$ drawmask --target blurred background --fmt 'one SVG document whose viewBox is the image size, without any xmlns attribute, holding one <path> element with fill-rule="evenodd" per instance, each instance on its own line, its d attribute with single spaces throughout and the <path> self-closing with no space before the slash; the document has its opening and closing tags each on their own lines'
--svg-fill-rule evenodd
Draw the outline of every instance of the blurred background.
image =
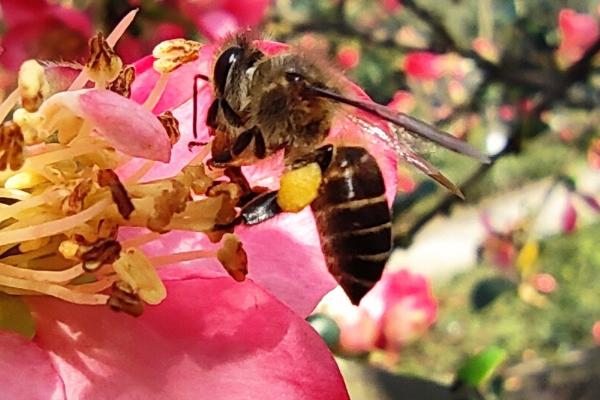
<svg viewBox="0 0 600 400">
<path fill-rule="evenodd" d="M 376 101 L 435 124 L 492 155 L 492 163 L 483 166 L 463 157 L 423 145 L 418 149 L 463 189 L 467 200 L 459 200 L 406 166 L 399 167 L 400 189 L 394 205 L 394 237 L 396 249 L 378 286 L 355 308 L 339 291 L 331 292 L 309 320 L 337 356 L 353 399 L 450 398 L 565 399 L 595 399 L 600 397 L 600 278 L 600 223 L 600 55 L 600 1 L 588 0 L 189 0 L 100 0 L 96 1 L 0 0 L 0 98 L 10 92 L 20 63 L 29 58 L 75 63 L 86 58 L 88 38 L 97 30 L 109 30 L 130 8 L 141 8 L 133 26 L 116 48 L 127 63 L 148 55 L 156 44 L 169 38 L 186 37 L 209 43 L 241 27 L 252 26 L 274 39 L 327 52 L 332 61 Z"/>
</svg>

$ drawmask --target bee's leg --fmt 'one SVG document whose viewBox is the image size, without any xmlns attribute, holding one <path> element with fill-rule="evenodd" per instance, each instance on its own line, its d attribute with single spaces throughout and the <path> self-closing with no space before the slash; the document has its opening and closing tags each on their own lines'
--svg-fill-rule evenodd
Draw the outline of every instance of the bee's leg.
<svg viewBox="0 0 600 400">
<path fill-rule="evenodd" d="M 234 221 L 226 225 L 214 227 L 218 229 L 230 229 L 240 224 L 249 225 L 255 225 L 270 219 L 283 212 L 277 201 L 278 191 L 272 191 L 260 192 L 256 190 L 258 188 L 251 188 L 250 193 L 254 196 L 243 205 L 239 215 Z M 332 159 L 334 149 L 333 145 L 328 144 L 317 149 L 313 152 L 294 161 L 292 165 L 292 169 L 302 168 L 308 164 L 315 162 L 318 164 L 322 171 L 326 170 Z M 243 174 L 240 167 L 228 167 L 225 172 L 231 181 L 238 184 L 243 189 L 248 189 L 250 186 Z"/>
<path fill-rule="evenodd" d="M 241 224 L 248 225 L 256 225 L 274 217 L 284 211 L 282 211 L 277 202 L 277 197 L 278 191 L 269 191 L 258 195 L 242 207 L 239 215 L 231 222 L 227 224 L 216 225 L 214 228 L 215 232 L 216 230 L 231 231 L 236 226 Z"/>
<path fill-rule="evenodd" d="M 198 74 L 194 76 L 193 93 L 193 132 L 194 138 L 198 138 L 197 131 L 198 97 L 198 80 L 210 81 L 208 77 L 202 74 Z M 214 101 L 212 106 L 211 104 L 211 109 L 214 104 Z"/>
<path fill-rule="evenodd" d="M 240 220 L 236 223 L 242 223 L 246 225 L 255 225 L 270 219 L 283 212 L 277 200 L 279 191 L 270 191 L 259 194 L 243 206 L 239 216 Z M 317 149 L 313 152 L 296 160 L 292 165 L 292 169 L 296 169 L 301 168 L 315 161 L 324 172 L 331 162 L 334 149 L 333 145 L 326 145 Z"/>
<path fill-rule="evenodd" d="M 240 167 L 227 167 L 224 172 L 225 176 L 229 178 L 230 182 L 237 184 L 241 189 L 242 193 L 239 205 L 243 207 L 245 205 L 253 199 L 259 195 L 268 191 L 268 189 L 261 186 L 251 187 L 249 183 L 243 174 Z"/>
<path fill-rule="evenodd" d="M 236 112 L 229 104 L 225 99 L 220 99 L 219 104 L 224 116 L 228 123 L 236 127 L 240 127 L 243 126 L 244 122 L 240 116 Z"/>
<path fill-rule="evenodd" d="M 211 104 L 207 112 L 206 119 L 206 125 L 211 128 L 215 128 L 216 126 L 216 120 L 219 108 L 219 100 L 215 99 Z"/>
<path fill-rule="evenodd" d="M 256 225 L 274 217 L 282 212 L 282 211 L 277 202 L 277 197 L 278 191 L 271 191 L 260 194 L 249 202 L 241 209 L 239 217 L 240 217 L 242 223 L 246 225 Z"/>
<path fill-rule="evenodd" d="M 318 148 L 311 153 L 296 159 L 292 163 L 291 168 L 292 170 L 300 168 L 305 166 L 311 163 L 316 162 L 319 166 L 322 172 L 326 170 L 330 163 L 332 159 L 334 150 L 334 146 L 332 144 L 328 144 Z"/>
</svg>

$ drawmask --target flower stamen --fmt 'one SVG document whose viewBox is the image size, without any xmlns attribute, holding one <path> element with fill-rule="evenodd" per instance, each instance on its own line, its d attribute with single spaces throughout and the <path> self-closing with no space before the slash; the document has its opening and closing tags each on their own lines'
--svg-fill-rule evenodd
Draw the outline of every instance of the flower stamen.
<svg viewBox="0 0 600 400">
<path fill-rule="evenodd" d="M 76 228 L 101 214 L 112 202 L 108 199 L 102 199 L 95 204 L 84 210 L 79 213 L 59 219 L 50 221 L 36 225 L 33 225 L 18 229 L 4 229 L 0 231 L 0 245 L 17 243 L 42 237 L 51 236 Z"/>
<path fill-rule="evenodd" d="M 121 36 L 123 35 L 129 26 L 133 21 L 136 15 L 139 10 L 136 9 L 129 12 L 117 25 L 113 30 L 106 38 L 106 42 L 108 46 L 113 47 Z M 84 68 L 71 84 L 68 90 L 77 90 L 83 88 L 87 82 L 89 78 L 87 73 Z"/>
</svg>

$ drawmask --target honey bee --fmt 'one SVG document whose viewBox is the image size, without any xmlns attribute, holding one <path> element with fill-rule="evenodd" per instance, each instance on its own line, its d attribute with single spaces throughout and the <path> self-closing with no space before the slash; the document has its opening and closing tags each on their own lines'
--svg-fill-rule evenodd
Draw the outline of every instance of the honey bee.
<svg viewBox="0 0 600 400">
<path fill-rule="evenodd" d="M 212 85 L 214 100 L 207 112 L 206 123 L 213 138 L 209 165 L 241 173 L 240 166 L 249 165 L 283 150 L 287 168 L 293 170 L 315 162 L 323 174 L 316 198 L 310 204 L 316 220 L 321 246 L 329 271 L 344 290 L 353 304 L 357 304 L 380 278 L 392 248 L 391 213 L 386 199 L 384 180 L 376 159 L 366 147 L 328 142 L 334 119 L 343 108 L 357 109 L 385 124 L 390 129 L 381 129 L 367 119 L 350 112 L 345 114 L 352 127 L 367 136 L 377 136 L 407 161 L 460 196 L 458 188 L 434 167 L 421 157 L 397 134 L 403 130 L 409 134 L 426 139 L 451 150 L 485 161 L 486 157 L 468 144 L 421 121 L 378 104 L 356 98 L 341 84 L 340 73 L 332 70 L 298 51 L 287 50 L 275 55 L 267 54 L 245 35 L 239 35 L 221 49 L 214 63 L 212 77 L 199 75 L 195 78 L 208 80 Z M 261 193 L 242 207 L 237 221 L 247 225 L 258 224 L 282 212 L 275 192 Z"/>
</svg>

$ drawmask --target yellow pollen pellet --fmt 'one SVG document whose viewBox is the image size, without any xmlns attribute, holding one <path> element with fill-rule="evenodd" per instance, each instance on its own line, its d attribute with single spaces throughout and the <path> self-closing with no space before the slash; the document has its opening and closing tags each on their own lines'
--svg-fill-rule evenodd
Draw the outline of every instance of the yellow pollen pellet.
<svg viewBox="0 0 600 400">
<path fill-rule="evenodd" d="M 4 185 L 5 189 L 28 189 L 33 187 L 46 181 L 44 177 L 34 172 L 21 172 L 14 175 L 7 179 Z"/>
<path fill-rule="evenodd" d="M 313 200 L 317 197 L 319 188 L 321 184 L 322 176 L 321 169 L 317 163 L 311 163 L 303 167 L 288 171 L 283 175 L 280 181 L 280 188 L 278 194 L 277 201 L 282 210 L 289 212 L 298 212 L 307 206 L 311 204 Z"/>
</svg>

